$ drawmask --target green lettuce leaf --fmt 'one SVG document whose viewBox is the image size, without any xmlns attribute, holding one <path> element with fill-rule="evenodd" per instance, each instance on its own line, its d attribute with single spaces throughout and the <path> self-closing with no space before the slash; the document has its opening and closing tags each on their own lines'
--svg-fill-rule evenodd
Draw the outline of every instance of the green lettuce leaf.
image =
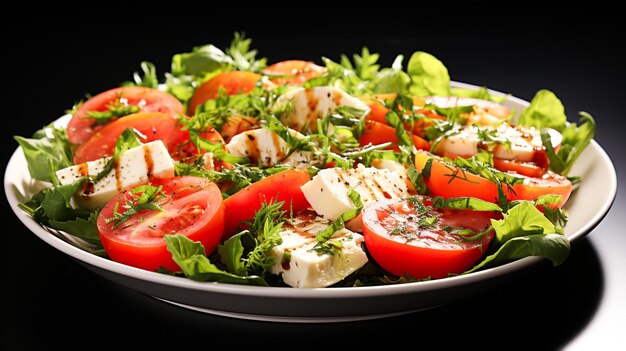
<svg viewBox="0 0 626 351">
<path fill-rule="evenodd" d="M 524 126 L 535 126 L 537 129 L 550 128 L 560 131 L 566 126 L 567 120 L 564 107 L 560 99 L 552 92 L 546 89 L 542 89 L 536 93 L 529 106 L 523 110 L 517 122 L 517 124 Z"/>
<path fill-rule="evenodd" d="M 411 56 L 408 65 L 407 72 L 410 77 L 411 81 L 409 88 L 410 93 L 415 96 L 421 97 L 438 95 L 441 96 L 446 96 L 450 95 L 450 77 L 447 69 L 441 61 L 429 53 L 418 51 Z"/>
<path fill-rule="evenodd" d="M 54 182 L 57 177 L 53 174 L 58 170 L 73 165 L 72 158 L 73 152 L 64 129 L 51 126 L 46 127 L 36 134 L 40 138 L 26 138 L 19 136 L 13 136 L 21 147 L 28 165 L 29 172 L 32 178 L 39 180 L 50 182 Z M 52 133 L 52 137 L 45 136 Z"/>
<path fill-rule="evenodd" d="M 564 235 L 556 234 L 534 234 L 512 238 L 503 245 L 493 254 L 488 256 L 478 264 L 462 274 L 467 274 L 485 268 L 497 266 L 511 261 L 531 256 L 540 256 L 549 259 L 555 267 L 560 265 L 567 259 L 570 249 L 570 242 Z"/>
<path fill-rule="evenodd" d="M 255 285 L 268 286 L 267 282 L 261 277 L 257 276 L 241 276 L 229 273 L 220 269 L 209 261 L 206 255 L 205 248 L 201 243 L 193 241 L 180 233 L 175 235 L 165 235 L 164 238 L 167 244 L 167 249 L 172 255 L 173 260 L 177 263 L 186 277 L 198 281 L 209 281 L 249 285 Z"/>
<path fill-rule="evenodd" d="M 549 220 L 530 202 L 525 201 L 511 208 L 508 212 L 503 214 L 503 219 L 499 220 L 492 219 L 491 222 L 496 234 L 494 239 L 498 245 L 503 244 L 513 238 L 523 236 L 538 234 L 545 234 L 556 233 L 556 229 L 553 223 Z"/>
</svg>

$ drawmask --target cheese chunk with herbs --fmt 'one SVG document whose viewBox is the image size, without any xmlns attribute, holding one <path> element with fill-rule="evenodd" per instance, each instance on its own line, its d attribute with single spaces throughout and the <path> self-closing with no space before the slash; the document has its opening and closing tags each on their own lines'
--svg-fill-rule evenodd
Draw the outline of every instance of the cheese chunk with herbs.
<svg viewBox="0 0 626 351">
<path fill-rule="evenodd" d="M 248 157 L 253 165 L 260 165 L 263 167 L 270 167 L 277 164 L 290 165 L 297 168 L 308 167 L 314 158 L 314 154 L 310 151 L 296 150 L 292 152 L 286 141 L 282 139 L 279 135 L 266 128 L 260 128 L 242 132 L 234 136 L 226 146 L 228 153 L 238 156 Z M 303 138 L 302 134 L 295 131 L 290 131 L 293 136 Z"/>
<path fill-rule="evenodd" d="M 306 198 L 316 212 L 327 219 L 334 220 L 347 211 L 356 207 L 348 196 L 348 189 L 352 188 L 358 192 L 363 204 L 373 201 L 388 198 L 402 198 L 410 195 L 403 175 L 387 169 L 379 169 L 360 165 L 353 169 L 330 168 L 321 170 L 308 182 L 301 187 Z"/>
<path fill-rule="evenodd" d="M 271 267 L 271 273 L 281 275 L 284 282 L 288 285 L 295 288 L 323 288 L 339 282 L 364 265 L 368 260 L 367 256 L 362 247 L 363 241 L 363 236 L 345 229 L 336 232 L 330 240 L 341 242 L 341 246 L 335 254 L 319 253 L 315 250 L 316 241 L 316 233 L 328 227 L 331 222 L 323 218 L 311 216 L 311 219 L 299 217 L 292 219 L 285 223 L 281 235 L 283 243 L 270 249 L 270 254 L 274 259 L 275 264 Z"/>
<path fill-rule="evenodd" d="M 362 100 L 350 95 L 341 89 L 329 86 L 319 86 L 310 88 L 300 88 L 289 91 L 280 97 L 277 101 L 277 106 L 283 106 L 289 102 L 293 107 L 290 112 L 281 116 L 281 121 L 290 128 L 299 131 L 317 131 L 317 120 L 326 116 L 333 112 L 339 106 L 347 106 L 368 112 L 369 108 Z"/>
<path fill-rule="evenodd" d="M 451 130 L 448 135 L 443 137 L 439 142 L 434 150 L 436 154 L 441 155 L 449 154 L 458 155 L 462 157 L 470 157 L 478 153 L 478 149 L 489 143 L 494 143 L 492 150 L 494 157 L 506 160 L 512 160 L 522 162 L 530 162 L 534 160 L 535 153 L 539 150 L 543 149 L 543 146 L 539 130 L 533 127 L 512 126 L 506 123 L 502 123 L 497 127 L 481 126 L 473 125 L 458 127 Z M 562 139 L 560 133 L 554 130 L 549 130 L 555 147 L 559 144 Z"/>
<path fill-rule="evenodd" d="M 77 205 L 84 208 L 92 209 L 101 208 L 117 194 L 133 185 L 147 181 L 152 177 L 159 178 L 169 178 L 174 176 L 175 165 L 166 148 L 161 140 L 156 140 L 130 149 L 121 154 L 113 164 L 111 171 L 99 181 L 86 183 L 75 197 Z M 95 177 L 105 168 L 111 157 L 107 157 L 65 168 L 56 172 L 57 177 L 63 185 L 72 183 L 83 177 Z"/>
</svg>

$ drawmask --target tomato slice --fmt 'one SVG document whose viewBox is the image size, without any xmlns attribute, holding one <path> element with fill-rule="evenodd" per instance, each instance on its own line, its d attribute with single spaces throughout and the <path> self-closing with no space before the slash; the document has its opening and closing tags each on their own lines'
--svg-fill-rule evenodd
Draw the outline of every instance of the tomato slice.
<svg viewBox="0 0 626 351">
<path fill-rule="evenodd" d="M 225 88 L 227 95 L 245 94 L 254 89 L 257 83 L 261 79 L 261 75 L 252 72 L 244 71 L 228 71 L 219 74 L 200 85 L 190 100 L 188 110 L 190 115 L 194 115 L 197 107 L 209 100 L 217 98 L 219 93 L 219 88 Z"/>
<path fill-rule="evenodd" d="M 447 277 L 451 274 L 458 274 L 470 268 L 484 255 L 494 235 L 492 230 L 477 240 L 471 241 L 454 232 L 458 229 L 469 229 L 477 233 L 487 230 L 490 225 L 490 219 L 495 217 L 493 213 L 467 210 L 436 209 L 432 207 L 432 201 L 428 198 L 413 197 L 411 201 L 407 199 L 386 199 L 366 204 L 362 211 L 363 233 L 367 249 L 378 264 L 387 271 L 397 276 L 409 276 L 417 279 L 430 278 L 434 279 Z M 427 212 L 420 211 L 415 205 L 416 199 L 422 203 Z"/>
<path fill-rule="evenodd" d="M 226 239 L 234 234 L 238 228 L 245 228 L 244 221 L 248 221 L 252 219 L 256 211 L 260 209 L 265 202 L 272 203 L 284 201 L 283 209 L 291 213 L 296 213 L 310 206 L 300 187 L 312 179 L 306 170 L 289 169 L 272 175 L 246 187 L 229 197 L 224 202 L 227 215 L 225 223 L 224 235 L 224 239 Z"/>
<path fill-rule="evenodd" d="M 177 160 L 184 160 L 204 151 L 198 150 L 196 146 L 191 142 L 189 132 L 181 129 L 180 120 L 170 115 L 157 112 L 140 112 L 112 122 L 100 130 L 87 141 L 79 146 L 75 151 L 74 163 L 78 164 L 113 155 L 114 149 L 118 138 L 126 128 L 134 129 L 143 136 L 141 141 L 145 143 L 156 140 L 162 140 L 173 158 Z M 213 143 L 221 142 L 225 146 L 224 141 L 219 132 L 212 128 L 210 128 L 200 133 L 201 137 Z"/>
<path fill-rule="evenodd" d="M 165 234 L 183 234 L 192 240 L 202 242 L 208 255 L 216 248 L 222 235 L 224 224 L 224 206 L 221 193 L 217 186 L 207 179 L 189 176 L 162 179 L 154 179 L 148 183 L 155 187 L 162 186 L 163 197 L 156 201 L 163 210 L 142 210 L 132 215 L 124 222 L 116 226 L 116 222 L 110 222 L 116 208 L 122 214 L 128 210 L 123 205 L 134 200 L 132 191 L 126 191 L 119 194 L 107 203 L 98 216 L 97 225 L 99 236 L 106 252 L 113 261 L 152 271 L 162 267 L 172 271 L 180 270 L 178 265 L 174 262 L 163 238 Z"/>
<path fill-rule="evenodd" d="M 448 164 L 435 155 L 422 151 L 417 151 L 415 158 L 415 165 L 417 170 L 421 172 L 430 158 L 432 161 L 430 173 L 426 183 L 432 195 L 448 198 L 455 197 L 475 197 L 487 201 L 498 203 L 498 189 L 497 185 L 485 178 L 465 171 L 453 165 Z M 548 170 L 541 178 L 529 177 L 519 174 L 517 176 L 524 178 L 524 183 L 513 185 L 512 189 L 504 188 L 505 195 L 508 200 L 534 200 L 543 195 L 553 194 L 562 196 L 562 201 L 550 207 L 563 207 L 572 192 L 572 183 L 566 178 Z"/>
<path fill-rule="evenodd" d="M 161 139 L 172 155 L 178 154 L 182 147 L 188 147 L 190 140 L 188 131 L 182 131 L 178 125 L 178 118 L 159 112 L 140 112 L 114 121 L 110 123 L 101 129 L 88 140 L 79 146 L 76 150 L 74 160 L 75 164 L 79 164 L 112 155 L 118 138 L 126 128 L 134 129 L 145 137 L 143 143 Z"/>
<path fill-rule="evenodd" d="M 325 67 L 320 66 L 312 62 L 303 60 L 287 60 L 275 63 L 262 70 L 265 75 L 280 76 L 278 77 L 269 79 L 274 83 L 278 85 L 288 84 L 289 85 L 303 85 L 308 80 L 320 76 L 326 71 Z"/>
<path fill-rule="evenodd" d="M 120 87 L 111 89 L 96 95 L 90 98 L 81 105 L 73 115 L 67 127 L 67 135 L 70 142 L 74 144 L 80 144 L 86 141 L 99 130 L 103 128 L 105 124 L 101 125 L 96 125 L 96 120 L 90 117 L 89 113 L 94 112 L 102 112 L 121 107 L 137 106 L 138 111 L 149 112 L 161 112 L 176 117 L 185 113 L 185 109 L 182 103 L 175 97 L 165 92 L 153 88 L 128 86 L 130 87 Z M 118 119 L 120 116 L 111 118 L 111 121 Z"/>
<path fill-rule="evenodd" d="M 398 144 L 399 141 L 396 135 L 396 129 L 386 124 L 373 121 L 366 121 L 364 131 L 359 140 L 361 146 L 369 144 L 376 145 L 388 142 L 392 142 L 388 149 L 396 151 L 400 151 Z M 411 134 L 414 144 L 417 149 L 426 150 L 430 149 L 430 143 L 416 134 Z"/>
</svg>

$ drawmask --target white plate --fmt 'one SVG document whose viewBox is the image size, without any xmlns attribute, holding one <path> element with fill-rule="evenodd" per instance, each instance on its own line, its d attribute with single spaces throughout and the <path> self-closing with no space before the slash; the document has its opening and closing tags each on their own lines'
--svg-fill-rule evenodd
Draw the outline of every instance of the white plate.
<svg viewBox="0 0 626 351">
<path fill-rule="evenodd" d="M 6 196 L 17 217 L 37 236 L 55 248 L 72 257 L 89 269 L 108 279 L 154 297 L 183 307 L 218 315 L 247 319 L 284 322 L 335 322 L 379 318 L 412 312 L 452 302 L 487 289 L 542 260 L 538 257 L 529 257 L 497 267 L 462 276 L 422 282 L 396 285 L 350 288 L 297 289 L 291 288 L 245 286 L 220 283 L 202 283 L 183 278 L 146 271 L 121 264 L 94 255 L 85 250 L 88 246 L 83 242 L 59 233 L 53 233 L 43 228 L 18 207 L 18 203 L 27 199 L 42 186 L 30 178 L 22 150 L 18 147 L 12 156 L 5 171 L 4 184 Z M 598 224 L 610 209 L 616 194 L 617 176 L 613 165 L 605 151 L 593 140 L 574 166 L 570 174 L 583 177 L 583 182 L 573 193 L 565 208 L 569 216 L 569 221 L 565 229 L 565 235 L 573 242 L 580 240 Z M 529 103 L 509 96 L 505 104 L 520 112 Z M 473 88 L 477 87 L 454 82 L 454 87 Z"/>
</svg>

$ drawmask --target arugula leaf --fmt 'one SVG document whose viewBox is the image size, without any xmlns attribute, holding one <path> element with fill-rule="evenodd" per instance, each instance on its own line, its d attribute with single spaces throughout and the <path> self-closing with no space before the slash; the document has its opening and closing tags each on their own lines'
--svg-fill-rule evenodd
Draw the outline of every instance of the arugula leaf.
<svg viewBox="0 0 626 351">
<path fill-rule="evenodd" d="M 55 171 L 68 167 L 72 165 L 73 152 L 71 144 L 67 138 L 65 129 L 55 127 L 51 124 L 37 132 L 34 136 L 42 136 L 38 138 L 26 138 L 19 136 L 13 136 L 21 147 L 28 165 L 28 169 L 31 176 L 34 179 L 50 182 L 56 182 Z"/>
<path fill-rule="evenodd" d="M 437 95 L 446 96 L 450 95 L 450 77 L 447 69 L 443 63 L 431 54 L 417 50 L 411 57 L 408 64 L 407 72 L 411 80 L 409 87 L 409 91 L 413 96 L 422 97 Z"/>
<path fill-rule="evenodd" d="M 492 219 L 491 222 L 496 234 L 494 238 L 496 244 L 501 245 L 513 238 L 523 236 L 538 234 L 545 234 L 556 233 L 556 229 L 553 223 L 544 216 L 531 202 L 525 201 L 509 209 L 508 213 L 503 213 L 503 219 L 499 220 Z"/>
<path fill-rule="evenodd" d="M 535 234 L 512 238 L 502 245 L 495 253 L 488 256 L 476 265 L 462 274 L 468 274 L 484 268 L 496 266 L 515 260 L 531 256 L 541 256 L 550 260 L 555 267 L 563 263 L 569 255 L 570 247 L 570 242 L 564 235 L 558 234 Z"/>
<path fill-rule="evenodd" d="M 82 186 L 82 184 L 88 179 L 82 178 L 70 184 L 43 189 L 34 195 L 29 201 L 19 204 L 19 207 L 31 216 L 38 222 L 55 229 L 62 230 L 94 244 L 100 244 L 99 236 L 97 232 L 96 221 L 99 211 L 91 211 L 84 209 L 74 209 L 71 204 L 71 200 L 73 196 Z"/>
<path fill-rule="evenodd" d="M 523 126 L 535 126 L 537 129 L 550 128 L 560 131 L 566 126 L 567 120 L 563 104 L 559 98 L 552 92 L 543 88 L 537 92 L 533 98 L 529 106 L 523 110 L 516 124 Z"/>
<path fill-rule="evenodd" d="M 90 213 L 88 217 L 86 218 L 77 217 L 73 220 L 61 221 L 53 219 L 49 219 L 49 226 L 56 229 L 66 232 L 90 243 L 102 246 L 98 232 L 97 225 L 97 219 L 100 211 L 95 211 Z"/>
<path fill-rule="evenodd" d="M 259 72 L 266 67 L 267 58 L 256 59 L 257 50 L 250 50 L 251 39 L 246 39 L 245 33 L 234 32 L 234 37 L 228 49 L 226 49 L 226 54 L 232 58 L 233 64 L 233 68 L 236 70 Z"/>
<path fill-rule="evenodd" d="M 112 229 L 116 228 L 127 221 L 134 215 L 145 210 L 153 210 L 164 211 L 162 207 L 156 202 L 166 197 L 161 191 L 163 187 L 161 186 L 156 187 L 149 184 L 146 184 L 137 186 L 130 190 L 131 198 L 120 204 L 126 210 L 123 212 L 119 212 L 120 202 L 116 202 L 114 206 L 113 217 L 104 219 L 106 223 L 114 223 Z"/>
<path fill-rule="evenodd" d="M 173 260 L 177 263 L 186 277 L 198 281 L 211 281 L 238 284 L 268 286 L 267 282 L 262 277 L 256 276 L 241 276 L 223 271 L 209 261 L 206 255 L 204 246 L 199 242 L 195 242 L 181 234 L 171 235 L 167 234 L 163 237 L 167 244 L 167 249 L 172 255 Z"/>
<path fill-rule="evenodd" d="M 140 67 L 143 72 L 143 78 L 139 72 L 134 72 L 133 77 L 133 81 L 125 82 L 120 85 L 125 86 L 140 86 L 152 88 L 157 89 L 159 84 L 156 72 L 156 66 L 151 62 L 145 61 L 140 62 Z"/>
<path fill-rule="evenodd" d="M 285 202 L 281 201 L 270 204 L 264 202 L 261 208 L 255 213 L 255 217 L 250 225 L 250 232 L 255 242 L 255 246 L 248 254 L 244 261 L 245 266 L 248 272 L 258 272 L 265 275 L 274 263 L 273 258 L 266 254 L 272 247 L 282 244 L 282 238 L 280 234 L 283 224 L 285 220 L 284 215 L 286 211 L 282 210 L 284 203 Z"/>
<path fill-rule="evenodd" d="M 595 121 L 591 115 L 585 112 L 580 112 L 581 117 L 578 125 L 574 123 L 568 123 L 561 131 L 563 139 L 557 154 L 553 148 L 550 134 L 545 130 L 541 132 L 541 136 L 543 144 L 546 148 L 547 155 L 550 161 L 550 169 L 555 172 L 564 176 L 567 176 L 575 162 L 592 140 L 595 134 L 595 130 L 596 126 Z"/>
</svg>

